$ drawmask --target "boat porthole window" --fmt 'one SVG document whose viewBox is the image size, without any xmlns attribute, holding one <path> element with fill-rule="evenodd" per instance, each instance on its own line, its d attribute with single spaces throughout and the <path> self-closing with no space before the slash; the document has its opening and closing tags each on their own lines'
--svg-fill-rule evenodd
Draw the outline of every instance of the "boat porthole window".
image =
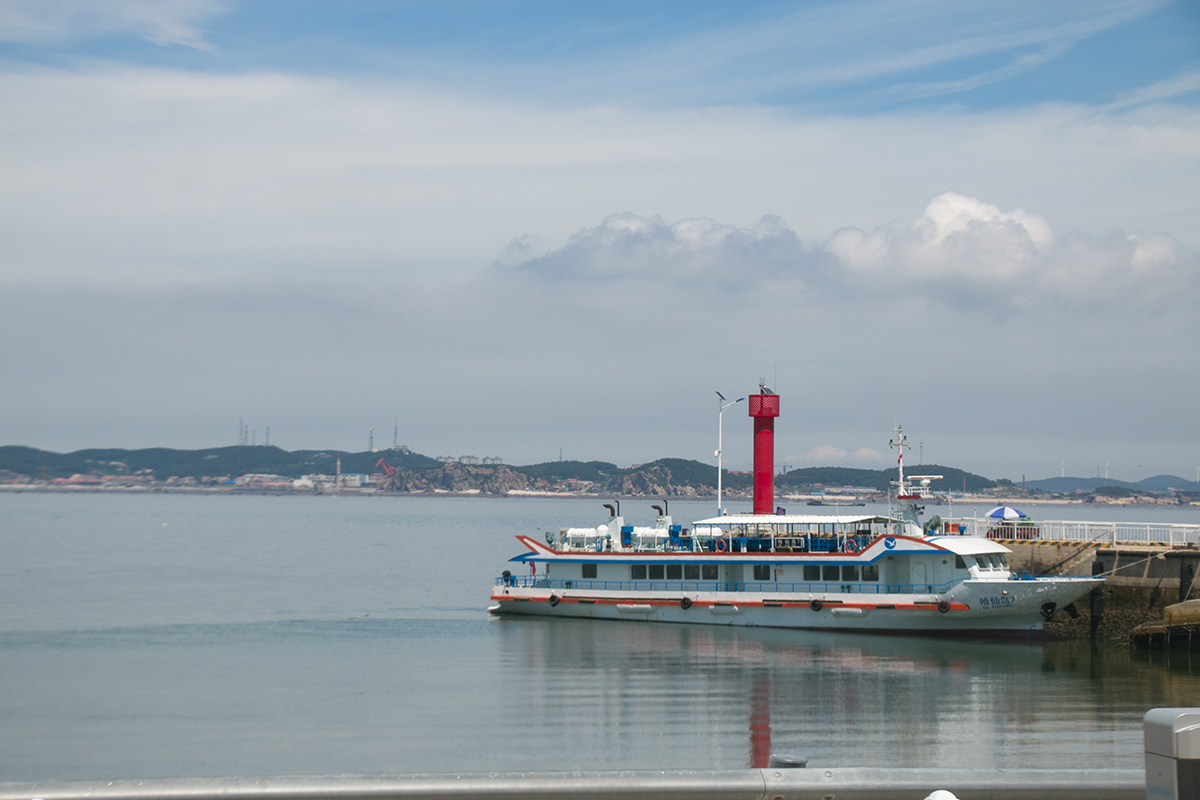
<svg viewBox="0 0 1200 800">
<path fill-rule="evenodd" d="M 859 581 L 859 567 L 856 565 L 843 565 L 841 569 L 841 581 Z"/>
<path fill-rule="evenodd" d="M 822 571 L 822 579 L 827 582 L 840 580 L 840 567 L 837 565 L 824 565 Z"/>
<path fill-rule="evenodd" d="M 862 565 L 862 581 L 873 581 L 877 582 L 879 579 L 879 568 L 877 564 Z"/>
<path fill-rule="evenodd" d="M 648 570 L 648 576 L 650 580 L 660 580 L 664 579 L 664 565 L 659 564 L 657 565 L 649 565 Z"/>
<path fill-rule="evenodd" d="M 955 568 L 962 570 L 966 570 L 967 566 L 964 560 L 961 555 L 955 555 Z"/>
<path fill-rule="evenodd" d="M 647 569 L 646 565 L 631 565 L 631 580 L 645 580 L 647 575 Z"/>
<path fill-rule="evenodd" d="M 702 565 L 703 573 L 703 580 L 718 580 L 718 567 L 714 564 L 707 564 Z"/>
<path fill-rule="evenodd" d="M 805 581 L 815 582 L 820 580 L 820 565 L 803 565 L 803 577 Z"/>
<path fill-rule="evenodd" d="M 582 578 L 597 578 L 597 564 L 582 564 Z"/>
<path fill-rule="evenodd" d="M 771 578 L 770 569 L 770 565 L 756 565 L 753 566 L 754 581 L 769 581 Z"/>
<path fill-rule="evenodd" d="M 682 565 L 676 564 L 669 564 L 666 568 L 666 578 L 669 580 L 678 580 L 682 579 Z"/>
<path fill-rule="evenodd" d="M 700 580 L 700 565 L 692 565 L 684 565 L 684 569 L 685 579 L 690 580 Z"/>
</svg>

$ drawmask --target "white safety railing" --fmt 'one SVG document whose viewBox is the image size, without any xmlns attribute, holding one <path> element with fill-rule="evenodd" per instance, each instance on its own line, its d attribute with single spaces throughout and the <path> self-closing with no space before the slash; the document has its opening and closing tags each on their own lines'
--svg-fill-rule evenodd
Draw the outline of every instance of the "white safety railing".
<svg viewBox="0 0 1200 800">
<path fill-rule="evenodd" d="M 1092 543 L 1120 545 L 1155 545 L 1182 546 L 1200 544 L 1200 525 L 1157 523 L 1068 521 L 1004 522 L 993 519 L 963 517 L 943 521 L 942 533 L 958 534 L 1008 540 L 1054 541 L 1083 544 Z"/>
</svg>

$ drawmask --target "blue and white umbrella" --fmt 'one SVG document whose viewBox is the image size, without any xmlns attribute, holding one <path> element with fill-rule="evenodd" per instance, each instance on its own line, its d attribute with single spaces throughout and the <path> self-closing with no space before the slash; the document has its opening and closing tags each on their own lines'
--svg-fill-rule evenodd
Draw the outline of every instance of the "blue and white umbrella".
<svg viewBox="0 0 1200 800">
<path fill-rule="evenodd" d="M 1027 515 L 1014 508 L 1006 506 L 998 506 L 990 511 L 984 516 L 988 518 L 1008 520 L 1022 519 L 1027 517 Z"/>
</svg>

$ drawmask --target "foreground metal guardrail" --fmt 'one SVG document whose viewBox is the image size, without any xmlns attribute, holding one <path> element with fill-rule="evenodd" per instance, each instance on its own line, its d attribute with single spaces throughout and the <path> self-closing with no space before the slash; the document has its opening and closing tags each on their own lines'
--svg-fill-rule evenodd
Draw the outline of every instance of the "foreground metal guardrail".
<svg viewBox="0 0 1200 800">
<path fill-rule="evenodd" d="M 380 777 L 247 778 L 20 783 L 0 783 L 0 800 L 291 800 L 449 800 L 455 798 L 481 798 L 503 800 L 564 798 L 574 800 L 921 800 L 937 789 L 950 791 L 960 800 L 1144 800 L 1146 793 L 1144 770 L 1004 770 L 848 768 L 823 768 L 718 770 L 438 774 Z"/>
</svg>

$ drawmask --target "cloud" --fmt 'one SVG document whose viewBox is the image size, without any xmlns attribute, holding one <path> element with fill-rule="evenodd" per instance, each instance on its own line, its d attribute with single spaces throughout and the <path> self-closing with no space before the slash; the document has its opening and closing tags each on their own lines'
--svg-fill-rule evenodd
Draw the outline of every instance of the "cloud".
<svg viewBox="0 0 1200 800">
<path fill-rule="evenodd" d="M 441 92 L 409 83 L 319 79 L 269 73 L 208 75 L 161 69 L 100 69 L 83 72 L 31 70 L 0 75 L 0 282 L 102 282 L 109 285 L 321 277 L 331 272 L 368 280 L 386 274 L 475 273 L 499 258 L 523 274 L 610 283 L 632 276 L 698 286 L 717 279 L 729 290 L 773 283 L 816 290 L 857 274 L 866 291 L 914 271 L 922 288 L 975 303 L 1010 271 L 1025 276 L 1077 253 L 1073 269 L 1084 270 L 1094 255 L 1119 266 L 1113 247 L 1147 249 L 1159 230 L 1192 247 L 1200 246 L 1200 209 L 1194 187 L 1200 164 L 1200 111 L 1147 106 L 1113 118 L 1082 109 L 1042 108 L 1002 115 L 939 113 L 856 119 L 795 117 L 758 107 L 668 111 L 528 107 Z M 951 187 L 981 205 L 922 215 L 920 206 Z M 1105 230 L 1138 231 L 1138 244 L 1109 241 Z M 1036 215 L 1053 222 L 1053 246 L 1038 236 Z M 840 227 L 837 253 L 823 244 Z"/>
<path fill-rule="evenodd" d="M 904 279 L 940 279 L 966 276 L 969 280 L 1002 283 L 1015 279 L 1053 245 L 1053 235 L 1047 221 L 1019 210 L 1007 213 L 990 204 L 951 192 L 932 198 L 921 217 L 907 224 L 881 227 L 869 234 L 854 228 L 840 229 L 824 246 L 849 271 L 868 274 L 873 283 L 884 271 L 897 274 Z"/>
<path fill-rule="evenodd" d="M 1042 3 L 1019 0 L 965 4 L 941 0 L 864 0 L 859 2 L 811 3 L 787 14 L 748 14 L 749 19 L 707 30 L 682 32 L 648 46 L 609 47 L 560 65 L 553 79 L 577 92 L 600 84 L 620 86 L 624 97 L 652 96 L 660 103 L 703 97 L 706 104 L 780 98 L 795 93 L 820 97 L 822 92 L 836 86 L 840 100 L 873 95 L 914 98 L 957 93 L 1023 74 L 1064 54 L 1081 41 L 1157 10 L 1164 3 L 1116 0 L 1088 3 Z M 954 75 L 951 80 L 931 80 L 930 75 Z M 512 70 L 500 68 L 497 73 L 511 80 Z M 525 84 L 538 76 L 525 74 Z"/>
<path fill-rule="evenodd" d="M 802 456 L 800 460 L 803 465 L 820 466 L 852 465 L 861 466 L 875 466 L 885 461 L 884 457 L 878 450 L 868 447 L 860 447 L 851 452 L 837 446 L 825 444 L 814 447 Z"/>
<path fill-rule="evenodd" d="M 6 0 L 0 6 L 0 41 L 37 43 L 42 44 L 128 33 L 162 46 L 179 45 L 202 50 L 215 49 L 197 25 L 206 19 L 224 11 L 225 3 L 212 0 Z"/>
<path fill-rule="evenodd" d="M 668 225 L 659 217 L 645 217 L 628 212 L 610 215 L 595 227 L 574 233 L 564 246 L 525 260 L 512 261 L 512 254 L 527 247 L 525 239 L 514 239 L 502 254 L 496 265 L 544 280 L 600 282 L 627 280 L 663 280 L 682 285 L 717 284 L 726 287 L 751 287 L 765 279 L 800 279 L 806 267 L 816 267 L 811 252 L 777 216 L 765 216 L 754 228 L 743 228 L 706 219 L 686 219 Z"/>
<path fill-rule="evenodd" d="M 1107 112 L 1147 104 L 1156 103 L 1186 95 L 1200 92 L 1200 70 L 1188 70 L 1153 84 L 1123 93 L 1112 103 L 1104 107 Z"/>
<path fill-rule="evenodd" d="M 977 198 L 948 191 L 931 199 L 921 215 L 908 223 L 894 223 L 869 232 L 844 227 L 823 243 L 806 244 L 777 217 L 765 217 L 757 227 L 743 228 L 706 219 L 691 219 L 668 224 L 658 218 L 619 213 L 571 236 L 564 246 L 524 260 L 511 258 L 527 245 L 516 239 L 505 251 L 497 270 L 553 283 L 601 283 L 662 281 L 693 292 L 784 292 L 826 299 L 920 297 L 946 306 L 985 307 L 1007 312 L 1051 308 L 1093 309 L 1116 306 L 1143 311 L 1195 306 L 1200 296 L 1200 256 L 1165 234 L 1127 234 L 1115 231 L 1098 239 L 1074 232 L 1058 236 L 1047 219 L 1020 209 L 1007 211 Z"/>
<path fill-rule="evenodd" d="M 1117 231 L 1096 239 L 1076 232 L 1057 237 L 1046 219 L 1019 209 L 1006 212 L 979 199 L 948 192 L 932 199 L 921 216 L 909 223 L 886 225 L 869 233 L 853 228 L 838 230 L 824 246 L 844 268 L 848 281 L 857 288 L 927 294 L 945 302 L 1004 308 L 1091 307 L 1119 304 L 1161 309 L 1178 302 L 1194 304 L 1200 290 L 1200 258 L 1167 234 L 1124 234 Z"/>
<path fill-rule="evenodd" d="M 807 452 L 803 457 L 806 462 L 810 462 L 815 465 L 820 464 L 822 465 L 840 463 L 848 455 L 846 450 L 832 445 L 820 445 Z"/>
</svg>

